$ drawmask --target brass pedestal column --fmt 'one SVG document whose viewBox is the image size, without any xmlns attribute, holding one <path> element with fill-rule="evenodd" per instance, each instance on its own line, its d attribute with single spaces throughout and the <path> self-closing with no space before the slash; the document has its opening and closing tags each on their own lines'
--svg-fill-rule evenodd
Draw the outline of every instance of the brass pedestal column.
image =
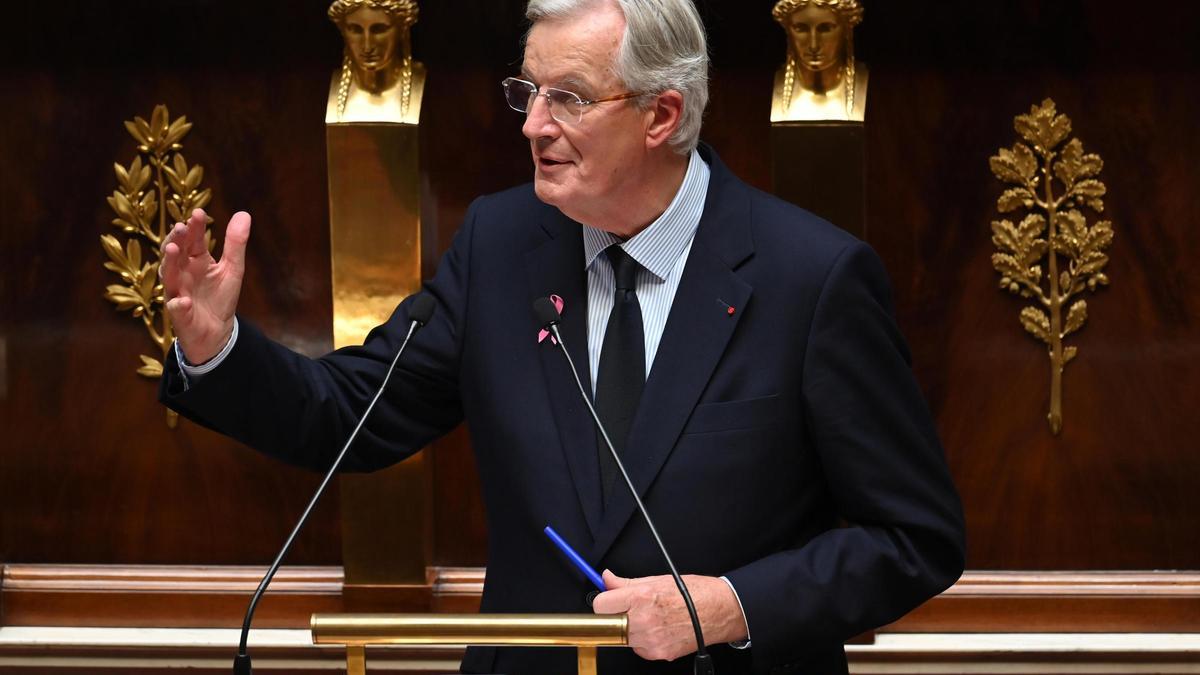
<svg viewBox="0 0 1200 675">
<path fill-rule="evenodd" d="M 866 239 L 866 154 L 865 119 L 869 78 L 867 66 L 855 59 L 853 36 L 855 28 L 862 22 L 864 10 L 859 0 L 840 0 L 836 2 L 817 2 L 810 0 L 778 0 L 771 13 L 787 36 L 787 60 L 776 73 L 771 108 L 772 181 L 774 194 L 822 217 L 862 239 Z"/>
<path fill-rule="evenodd" d="M 419 63 L 408 61 L 393 90 L 380 92 L 362 91 L 346 83 L 346 71 L 333 77 L 326 117 L 329 186 L 334 348 L 360 344 L 372 327 L 384 323 L 401 300 L 421 288 L 422 223 L 420 207 L 419 120 L 425 72 Z M 342 538 L 346 607 L 357 610 L 414 609 L 428 603 L 426 571 L 431 562 L 432 531 L 431 460 L 424 451 L 396 466 L 370 475 L 344 475 L 340 478 Z"/>
<path fill-rule="evenodd" d="M 815 122 L 772 123 L 771 136 L 773 193 L 783 199 L 800 206 L 865 240 L 867 236 L 866 205 L 866 142 L 865 125 L 861 122 Z"/>
</svg>

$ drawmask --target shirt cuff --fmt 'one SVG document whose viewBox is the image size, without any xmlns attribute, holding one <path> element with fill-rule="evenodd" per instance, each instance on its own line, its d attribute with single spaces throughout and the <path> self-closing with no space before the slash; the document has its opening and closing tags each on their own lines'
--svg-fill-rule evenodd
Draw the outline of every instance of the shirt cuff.
<svg viewBox="0 0 1200 675">
<path fill-rule="evenodd" d="M 748 620 L 746 617 L 743 605 L 738 594 L 731 581 L 725 575 L 720 577 L 729 587 L 738 603 L 744 621 L 746 626 L 746 639 L 729 643 L 730 646 L 735 649 L 743 650 L 751 647 L 751 643 Z"/>
<path fill-rule="evenodd" d="M 239 332 L 239 324 L 235 316 L 231 336 L 221 351 L 211 359 L 201 365 L 193 365 L 188 361 L 179 344 L 177 339 L 174 344 L 176 354 L 185 382 L 185 387 L 192 380 L 197 379 L 217 368 L 225 359 L 231 351 L 236 342 Z"/>
</svg>

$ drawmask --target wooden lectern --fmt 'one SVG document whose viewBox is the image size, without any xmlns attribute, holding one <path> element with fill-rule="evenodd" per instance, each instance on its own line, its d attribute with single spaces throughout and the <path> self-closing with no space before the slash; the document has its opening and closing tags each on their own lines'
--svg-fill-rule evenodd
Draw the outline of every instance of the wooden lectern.
<svg viewBox="0 0 1200 675">
<path fill-rule="evenodd" d="M 313 644 L 346 645 L 347 675 L 366 675 L 366 650 L 367 645 L 454 645 L 578 647 L 578 675 L 596 675 L 597 646 L 627 646 L 628 619 L 625 615 L 559 614 L 314 614 L 310 620 Z"/>
</svg>

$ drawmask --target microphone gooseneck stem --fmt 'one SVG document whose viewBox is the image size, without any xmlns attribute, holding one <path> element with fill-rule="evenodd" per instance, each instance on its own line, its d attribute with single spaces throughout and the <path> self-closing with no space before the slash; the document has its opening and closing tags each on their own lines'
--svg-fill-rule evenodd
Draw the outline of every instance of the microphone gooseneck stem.
<svg viewBox="0 0 1200 675">
<path fill-rule="evenodd" d="M 414 333 L 424 323 L 418 320 L 412 320 L 408 332 L 390 365 L 382 383 L 317 489 L 251 598 L 244 620 L 240 637 L 238 653 L 234 661 L 234 675 L 251 675 L 251 662 L 247 652 L 248 635 L 256 607 L 310 514 L 341 465 L 356 437 L 370 413 L 385 390 L 400 357 Z"/>
<path fill-rule="evenodd" d="M 550 323 L 546 328 L 551 332 L 558 346 L 566 358 L 583 399 L 616 465 L 655 541 L 683 598 L 692 623 L 697 644 L 695 671 L 698 675 L 704 673 L 710 674 L 715 672 L 709 655 L 706 650 L 701 625 L 692 599 L 637 491 L 596 412 L 594 407 L 583 385 L 575 365 L 566 347 L 556 323 Z"/>
</svg>

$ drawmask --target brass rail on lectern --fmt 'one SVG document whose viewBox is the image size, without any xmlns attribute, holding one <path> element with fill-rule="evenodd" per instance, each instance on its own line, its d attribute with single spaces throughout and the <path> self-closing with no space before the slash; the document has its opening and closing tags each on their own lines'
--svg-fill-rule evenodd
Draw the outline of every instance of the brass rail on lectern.
<svg viewBox="0 0 1200 675">
<path fill-rule="evenodd" d="M 578 647 L 578 671 L 580 675 L 596 675 L 596 647 L 627 645 L 628 620 L 626 615 L 556 614 L 511 614 L 495 615 L 460 614 L 315 614 L 310 618 L 313 644 L 345 645 L 347 650 L 347 675 L 366 675 L 365 648 L 370 645 L 456 645 Z"/>
</svg>

